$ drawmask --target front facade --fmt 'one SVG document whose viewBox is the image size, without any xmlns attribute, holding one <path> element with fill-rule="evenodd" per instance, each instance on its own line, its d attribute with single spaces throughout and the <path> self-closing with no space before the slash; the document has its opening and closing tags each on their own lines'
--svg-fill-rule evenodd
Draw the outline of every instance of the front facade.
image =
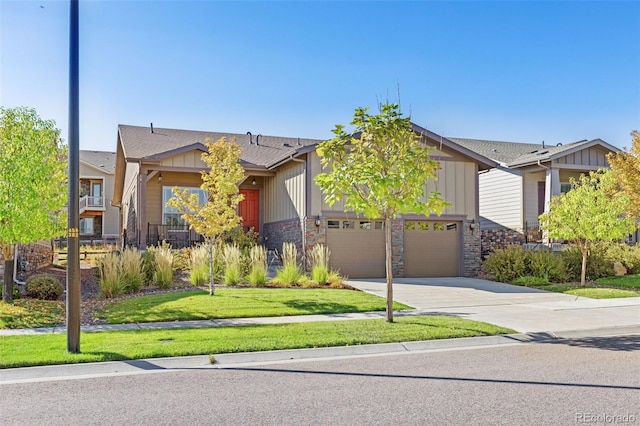
<svg viewBox="0 0 640 426">
<path fill-rule="evenodd" d="M 299 253 L 304 253 L 318 243 L 326 244 L 331 252 L 330 267 L 352 278 L 384 277 L 384 224 L 380 220 L 358 217 L 352 212 L 345 212 L 339 203 L 329 208 L 313 179 L 321 172 L 320 160 L 315 150 L 318 140 L 252 135 L 161 129 L 120 125 L 118 133 L 114 203 L 119 206 L 122 233 L 126 243 L 142 247 L 165 240 L 175 245 L 197 242 L 200 238 L 181 221 L 179 214 L 165 206 L 174 186 L 198 192 L 201 181 L 199 172 L 207 167 L 200 158 L 205 138 L 233 140 L 243 148 L 241 163 L 245 169 L 245 178 L 239 187 L 245 198 L 239 208 L 245 229 L 252 228 L 260 235 L 261 241 L 267 248 L 280 251 L 284 242 L 295 242 Z M 399 276 L 474 276 L 480 269 L 479 203 L 477 192 L 479 171 L 485 171 L 498 165 L 485 157 L 414 125 L 414 131 L 422 135 L 423 144 L 436 147 L 432 155 L 441 165 L 438 182 L 429 184 L 426 190 L 438 189 L 451 206 L 440 216 L 405 215 L 392 222 L 394 275 Z"/>
<path fill-rule="evenodd" d="M 79 224 L 80 238 L 84 241 L 91 241 L 100 240 L 110 242 L 117 242 L 119 235 L 119 210 L 110 203 L 114 187 L 115 165 L 115 152 L 81 150 L 79 154 L 80 164 L 79 172 L 80 176 Z"/>
</svg>

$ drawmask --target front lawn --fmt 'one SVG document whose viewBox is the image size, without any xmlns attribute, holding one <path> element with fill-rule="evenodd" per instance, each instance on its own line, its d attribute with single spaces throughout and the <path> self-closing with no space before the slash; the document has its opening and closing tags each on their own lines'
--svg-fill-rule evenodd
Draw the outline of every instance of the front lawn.
<svg viewBox="0 0 640 426">
<path fill-rule="evenodd" d="M 243 289 L 215 289 L 215 296 L 210 296 L 207 291 L 192 291 L 156 294 L 122 300 L 111 303 L 98 313 L 99 317 L 105 319 L 109 324 L 217 319 L 321 314 L 380 311 L 385 310 L 386 302 L 383 298 L 363 292 L 343 289 L 262 289 L 247 288 Z M 394 301 L 394 311 L 412 308 Z"/>
<path fill-rule="evenodd" d="M 28 328 L 51 327 L 65 322 L 65 306 L 63 302 L 59 301 L 48 301 L 32 299 L 16 299 L 11 305 L 0 300 L 0 329 Z"/>
<path fill-rule="evenodd" d="M 289 349 L 340 346 L 481 336 L 515 333 L 511 330 L 485 323 L 449 316 L 408 316 L 395 318 L 395 323 L 388 323 L 382 319 L 297 323 L 273 325 L 226 327 L 201 329 L 175 329 L 144 331 L 124 331 L 81 333 L 81 354 L 71 354 L 66 351 L 66 334 L 0 336 L 0 368 L 135 359 Z"/>
<path fill-rule="evenodd" d="M 624 276 L 618 276 L 601 278 L 595 281 L 599 285 L 615 287 L 622 288 L 628 288 L 640 290 L 640 275 L 628 275 Z"/>
<path fill-rule="evenodd" d="M 640 296 L 639 292 L 630 290 L 613 288 L 587 286 L 583 287 L 579 285 L 565 284 L 552 284 L 550 285 L 539 286 L 536 288 L 543 290 L 555 292 L 596 299 L 622 298 L 627 297 L 636 297 Z"/>
</svg>

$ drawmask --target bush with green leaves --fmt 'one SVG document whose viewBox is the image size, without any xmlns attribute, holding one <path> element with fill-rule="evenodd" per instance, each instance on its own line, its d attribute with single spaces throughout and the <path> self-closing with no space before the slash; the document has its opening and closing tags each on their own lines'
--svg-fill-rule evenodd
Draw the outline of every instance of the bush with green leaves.
<svg viewBox="0 0 640 426">
<path fill-rule="evenodd" d="M 592 281 L 600 278 L 615 275 L 611 264 L 605 257 L 605 251 L 599 245 L 594 245 L 591 250 L 587 258 L 586 269 L 586 279 Z M 570 247 L 560 253 L 563 261 L 566 277 L 568 281 L 580 281 L 583 257 L 580 249 L 576 247 Z"/>
<path fill-rule="evenodd" d="M 240 249 L 242 253 L 248 254 L 250 249 L 257 244 L 259 234 L 250 229 L 246 233 L 241 225 L 231 230 L 223 233 L 218 240 L 220 245 L 235 245 Z"/>
<path fill-rule="evenodd" d="M 64 288 L 60 281 L 55 276 L 48 274 L 37 274 L 28 278 L 25 285 L 27 296 L 37 299 L 44 300 L 59 300 L 63 294 Z"/>
<path fill-rule="evenodd" d="M 640 274 L 640 245 L 630 246 L 626 244 L 617 242 L 604 242 L 597 245 L 597 250 L 603 250 L 605 258 L 612 266 L 614 262 L 620 262 L 627 270 L 627 274 Z"/>
<path fill-rule="evenodd" d="M 265 247 L 256 245 L 250 249 L 249 258 L 249 272 L 246 279 L 252 287 L 261 287 L 265 286 L 267 279 L 267 253 Z"/>
<path fill-rule="evenodd" d="M 546 279 L 553 282 L 564 282 L 566 278 L 563 261 L 560 255 L 556 254 L 549 250 L 530 250 L 525 252 L 526 275 Z"/>
<path fill-rule="evenodd" d="M 326 285 L 328 280 L 329 272 L 329 264 L 330 250 L 323 244 L 316 244 L 312 249 L 308 251 L 307 258 L 310 264 L 311 272 L 311 279 L 319 285 Z"/>
<path fill-rule="evenodd" d="M 521 276 L 527 275 L 526 255 L 525 250 L 520 246 L 512 245 L 504 249 L 498 249 L 491 253 L 487 259 L 483 263 L 484 270 L 495 277 L 498 281 L 505 282 L 509 282 Z"/>
<path fill-rule="evenodd" d="M 191 269 L 191 256 L 192 250 L 199 246 L 194 247 L 185 247 L 174 251 L 173 256 L 173 269 L 175 270 L 186 271 Z"/>
<path fill-rule="evenodd" d="M 20 299 L 22 296 L 22 294 L 18 286 L 17 285 L 13 285 L 12 292 L 14 301 L 16 299 Z M 3 291 L 3 287 L 4 286 L 0 285 L 0 299 L 2 299 Z"/>
</svg>

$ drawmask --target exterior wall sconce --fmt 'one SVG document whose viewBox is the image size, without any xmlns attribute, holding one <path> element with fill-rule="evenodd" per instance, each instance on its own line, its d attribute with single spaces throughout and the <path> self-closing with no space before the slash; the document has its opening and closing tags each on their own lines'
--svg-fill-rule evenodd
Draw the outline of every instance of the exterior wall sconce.
<svg viewBox="0 0 640 426">
<path fill-rule="evenodd" d="M 471 230 L 476 228 L 478 224 L 475 223 L 475 219 L 472 219 L 469 225 Z"/>
<path fill-rule="evenodd" d="M 255 176 L 252 180 L 252 185 L 255 186 L 256 185 L 256 181 Z"/>
<path fill-rule="evenodd" d="M 315 219 L 315 226 L 320 228 L 321 222 L 322 224 L 321 219 L 319 215 L 317 215 Z"/>
<path fill-rule="evenodd" d="M 160 184 L 163 180 L 162 174 L 160 173 L 159 172 L 158 178 L 158 182 L 160 182 Z"/>
</svg>

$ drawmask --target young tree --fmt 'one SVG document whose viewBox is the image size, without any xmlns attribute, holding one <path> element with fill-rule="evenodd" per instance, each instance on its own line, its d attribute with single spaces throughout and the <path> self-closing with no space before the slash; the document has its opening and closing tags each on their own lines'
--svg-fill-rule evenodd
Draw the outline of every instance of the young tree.
<svg viewBox="0 0 640 426">
<path fill-rule="evenodd" d="M 315 181 L 325 194 L 326 202 L 330 205 L 344 198 L 344 209 L 353 211 L 368 218 L 384 220 L 385 232 L 387 299 L 387 322 L 393 322 L 393 284 L 391 238 L 391 220 L 401 213 L 429 214 L 434 213 L 440 214 L 447 205 L 438 192 L 425 193 L 427 180 L 436 180 L 439 163 L 429 157 L 430 148 L 420 145 L 420 136 L 413 132 L 409 117 L 403 117 L 398 104 L 382 104 L 378 115 L 370 115 L 367 108 L 356 108 L 351 124 L 355 127 L 353 133 L 346 133 L 343 125 L 337 125 L 333 131 L 335 137 L 318 145 L 317 151 L 323 167 L 328 172 L 319 174 Z"/>
<path fill-rule="evenodd" d="M 213 246 L 218 237 L 226 231 L 233 229 L 239 224 L 241 219 L 237 213 L 238 204 L 242 201 L 243 195 L 239 193 L 239 185 L 244 177 L 244 170 L 240 163 L 241 148 L 233 140 L 228 143 L 224 137 L 212 143 L 208 138 L 205 143 L 209 151 L 202 154 L 202 159 L 209 167 L 209 171 L 201 171 L 203 182 L 201 186 L 207 196 L 207 200 L 203 202 L 198 195 L 185 190 L 181 192 L 178 188 L 173 188 L 173 197 L 168 201 L 167 205 L 178 209 L 184 219 L 192 229 L 204 236 L 209 247 L 210 279 L 210 295 L 214 295 L 213 280 Z"/>
<path fill-rule="evenodd" d="M 624 212 L 629 206 L 629 197 L 620 190 L 611 170 L 599 170 L 580 177 L 580 181 L 569 179 L 573 187 L 568 193 L 552 198 L 548 212 L 544 213 L 539 217 L 541 228 L 547 232 L 549 237 L 565 239 L 576 245 L 582 253 L 581 285 L 585 285 L 586 262 L 589 251 L 593 243 L 599 241 L 610 241 L 622 239 L 634 229 L 634 220 L 624 216 Z"/>
<path fill-rule="evenodd" d="M 63 208 L 67 201 L 66 176 L 66 161 L 65 148 L 60 139 L 60 131 L 56 128 L 54 120 L 44 120 L 39 117 L 35 110 L 23 107 L 13 108 L 0 108 L 0 246 L 4 260 L 4 273 L 3 300 L 10 303 L 12 299 L 13 275 L 13 260 L 16 244 L 24 244 L 63 235 L 66 223 L 66 216 Z"/>
<path fill-rule="evenodd" d="M 617 180 L 626 194 L 631 199 L 627 211 L 629 216 L 636 219 L 640 219 L 640 132 L 632 131 L 632 146 L 629 152 L 612 153 L 607 156 L 612 170 Z"/>
</svg>

